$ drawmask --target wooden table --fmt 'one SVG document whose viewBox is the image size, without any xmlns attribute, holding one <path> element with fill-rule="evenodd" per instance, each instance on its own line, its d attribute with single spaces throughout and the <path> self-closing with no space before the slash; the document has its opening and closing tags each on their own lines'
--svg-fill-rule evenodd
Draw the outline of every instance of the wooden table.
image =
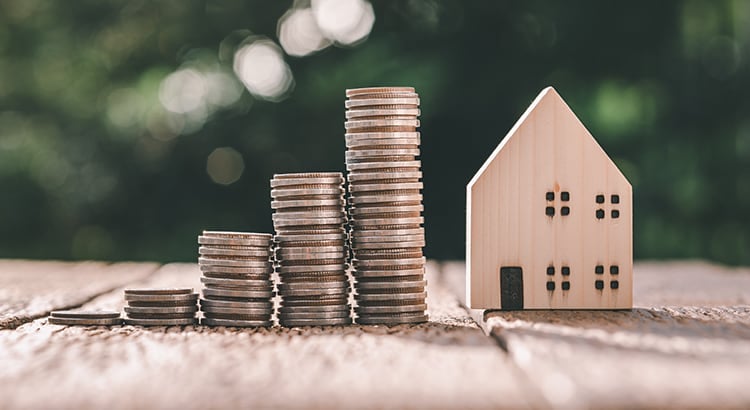
<svg viewBox="0 0 750 410">
<path fill-rule="evenodd" d="M 116 263 L 83 262 L 77 263 L 0 260 L 0 408 L 223 408 L 234 407 L 403 408 L 459 408 L 706 407 L 750 408 L 750 269 L 732 269 L 701 262 L 637 263 L 635 270 L 635 310 L 622 312 L 539 311 L 517 312 L 470 312 L 462 306 L 464 279 L 462 262 L 428 263 L 430 323 L 416 326 L 353 326 L 336 328 L 246 329 L 195 327 L 66 327 L 46 324 L 49 310 L 79 307 L 121 309 L 124 286 L 200 286 L 198 268 L 193 264 Z"/>
</svg>

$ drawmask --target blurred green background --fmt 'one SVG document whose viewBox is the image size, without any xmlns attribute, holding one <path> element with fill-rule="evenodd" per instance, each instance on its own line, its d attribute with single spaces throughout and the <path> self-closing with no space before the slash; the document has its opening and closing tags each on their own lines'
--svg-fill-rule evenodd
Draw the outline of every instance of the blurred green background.
<svg viewBox="0 0 750 410">
<path fill-rule="evenodd" d="M 344 89 L 362 86 L 413 85 L 421 95 L 425 216 L 429 258 L 463 258 L 465 234 L 465 185 L 542 87 L 553 84 L 635 186 L 635 257 L 640 258 L 706 258 L 732 264 L 750 264 L 750 71 L 750 1 L 710 1 L 401 1 L 321 0 L 312 2 L 215 0 L 129 1 L 81 0 L 75 1 L 10 0 L 0 2 L 0 257 L 171 261 L 196 259 L 196 235 L 205 228 L 272 232 L 268 184 L 273 173 L 320 170 L 344 170 Z"/>
</svg>

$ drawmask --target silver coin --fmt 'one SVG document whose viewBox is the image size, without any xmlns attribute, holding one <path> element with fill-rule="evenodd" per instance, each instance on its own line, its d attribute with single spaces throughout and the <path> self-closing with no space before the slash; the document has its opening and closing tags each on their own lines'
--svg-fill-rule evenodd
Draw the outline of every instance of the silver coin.
<svg viewBox="0 0 750 410">
<path fill-rule="evenodd" d="M 273 291 L 269 290 L 241 290 L 221 288 L 203 288 L 203 294 L 205 298 L 217 297 L 240 298 L 264 299 L 273 297 Z"/>
<path fill-rule="evenodd" d="M 342 227 L 335 231 L 337 232 L 314 234 L 310 234 L 296 235 L 292 234 L 282 235 L 277 235 L 275 239 L 277 243 L 282 244 L 289 242 L 300 242 L 317 241 L 340 240 L 346 240 L 348 236 Z"/>
<path fill-rule="evenodd" d="M 216 286 L 221 286 L 235 288 L 263 288 L 267 287 L 272 286 L 272 281 L 268 280 L 257 280 L 235 279 L 217 278 L 213 278 L 201 277 L 201 282 L 207 285 Z"/>
<path fill-rule="evenodd" d="M 228 238 L 216 237 L 198 236 L 198 244 L 203 245 L 232 246 L 259 247 L 269 247 L 271 243 L 271 240 L 263 238 L 248 238 L 244 239 L 240 238 Z"/>
<path fill-rule="evenodd" d="M 357 99 L 353 99 L 345 101 L 345 108 L 376 106 L 387 105 L 408 105 L 419 106 L 421 100 L 417 97 L 406 97 L 402 98 L 377 98 Z"/>
<path fill-rule="evenodd" d="M 413 116 L 408 116 L 404 118 L 374 119 L 352 119 L 345 121 L 345 129 L 348 130 L 364 128 L 393 127 L 413 127 L 415 128 L 420 126 L 420 120 L 412 117 Z"/>
<path fill-rule="evenodd" d="M 188 312 L 186 313 L 166 313 L 156 314 L 148 313 L 150 314 L 138 313 L 129 313 L 126 315 L 126 319 L 159 319 L 163 320 L 182 319 L 195 318 L 196 312 Z"/>
<path fill-rule="evenodd" d="M 284 292 L 288 290 L 296 290 L 319 289 L 345 289 L 349 287 L 348 282 L 340 281 L 334 282 L 302 282 L 282 283 L 278 285 L 279 292 Z"/>
<path fill-rule="evenodd" d="M 140 326 L 179 326 L 194 325 L 198 323 L 198 320 L 195 318 L 183 318 L 179 319 L 124 319 L 125 324 L 129 325 Z"/>
<path fill-rule="evenodd" d="M 332 196 L 334 198 L 346 192 L 342 186 L 331 186 L 333 187 L 319 188 L 272 188 L 270 193 L 272 198 L 294 197 L 301 196 Z"/>
<path fill-rule="evenodd" d="M 236 315 L 259 316 L 269 316 L 273 314 L 273 309 L 266 308 L 262 309 L 252 308 L 222 307 L 208 306 L 203 306 L 201 310 L 207 313 L 229 315 Z"/>
<path fill-rule="evenodd" d="M 391 241 L 399 242 L 401 237 L 408 236 L 419 235 L 424 236 L 424 230 L 423 226 L 418 228 L 411 228 L 395 230 L 366 230 L 354 231 L 352 232 L 353 240 L 363 240 L 367 238 L 372 238 L 372 241 L 377 241 L 381 240 L 375 238 L 383 238 L 383 242 L 388 240 L 384 238 L 395 238 Z"/>
<path fill-rule="evenodd" d="M 282 297 L 313 297 L 327 295 L 348 295 L 351 289 L 348 287 L 341 288 L 336 288 L 322 289 L 318 288 L 304 289 L 291 289 L 287 288 L 283 291 L 280 290 L 279 293 Z"/>
<path fill-rule="evenodd" d="M 348 159 L 381 157 L 402 156 L 420 156 L 420 148 L 397 148 L 395 149 L 375 149 L 353 150 L 347 150 L 344 156 Z"/>
<path fill-rule="evenodd" d="M 107 319 L 120 318 L 120 312 L 115 311 L 93 310 L 61 310 L 59 311 L 52 311 L 50 314 L 51 317 L 59 318 L 82 319 Z"/>
<path fill-rule="evenodd" d="M 373 232 L 372 230 L 360 232 L 360 233 L 356 238 L 352 238 L 352 242 L 356 244 L 371 243 L 385 243 L 389 242 L 398 243 L 413 242 L 424 241 L 425 239 L 423 228 L 418 228 L 423 231 L 419 233 L 412 233 L 389 236 L 377 234 L 373 235 L 368 235 L 369 232 Z"/>
<path fill-rule="evenodd" d="M 289 219 L 289 220 L 277 218 L 273 218 L 274 228 L 283 227 L 298 227 L 306 225 L 339 225 L 343 224 L 347 222 L 346 216 L 340 215 L 342 216 L 330 218 L 305 218 Z"/>
<path fill-rule="evenodd" d="M 351 315 L 349 311 L 332 311 L 330 312 L 310 312 L 288 313 L 279 313 L 278 317 L 280 321 L 285 321 L 303 319 L 323 319 L 346 318 L 350 318 Z"/>
<path fill-rule="evenodd" d="M 141 288 L 137 289 L 133 288 L 129 288 L 124 290 L 125 295 L 178 295 L 191 294 L 194 290 L 191 288 Z"/>
<path fill-rule="evenodd" d="M 243 232 L 229 231 L 217 231 L 205 230 L 202 232 L 202 236 L 209 237 L 221 238 L 238 239 L 257 239 L 269 241 L 272 237 L 272 234 L 266 233 Z"/>
<path fill-rule="evenodd" d="M 359 306 L 355 308 L 355 313 L 363 315 L 369 315 L 373 314 L 377 315 L 398 313 L 417 312 L 423 313 L 427 308 L 427 304 L 415 304 L 413 305 L 406 305 L 384 306 Z"/>
<path fill-rule="evenodd" d="M 373 302 L 392 301 L 420 300 L 424 300 L 427 296 L 427 292 L 420 292 L 416 293 L 401 293 L 379 294 L 359 294 L 355 297 L 357 301 Z"/>
<path fill-rule="evenodd" d="M 357 184 L 351 184 L 350 189 L 351 195 L 354 196 L 361 192 L 383 191 L 404 190 L 421 190 L 424 186 L 422 182 L 400 182 L 398 183 L 379 183 Z"/>
<path fill-rule="evenodd" d="M 123 320 L 119 317 L 115 318 L 81 318 L 59 317 L 49 317 L 47 320 L 49 324 L 72 326 L 108 326 L 121 325 Z"/>
<path fill-rule="evenodd" d="M 333 218 L 339 218 L 345 215 L 345 211 L 343 207 L 336 210 L 312 211 L 284 212 L 277 212 L 273 214 L 272 218 L 275 220 L 289 219 L 290 220 L 301 218 L 306 219 Z"/>
<path fill-rule="evenodd" d="M 425 287 L 427 284 L 427 280 L 409 281 L 390 280 L 386 281 L 358 281 L 355 286 L 359 291 L 359 289 L 366 290 L 376 290 L 383 289 L 387 290 L 392 289 L 400 289 L 421 287 Z"/>
<path fill-rule="evenodd" d="M 408 139 L 421 138 L 419 131 L 389 131 L 385 132 L 365 132 L 345 133 L 345 139 L 354 139 L 361 138 L 374 140 L 375 139 Z"/>
<path fill-rule="evenodd" d="M 281 274 L 293 274 L 297 273 L 318 272 L 345 272 L 347 269 L 347 265 L 343 263 L 341 264 L 315 265 L 278 266 L 278 272 Z"/>
<path fill-rule="evenodd" d="M 291 299 L 287 298 L 282 300 L 282 307 L 298 307 L 321 306 L 349 306 L 348 296 L 344 296 L 336 295 L 334 299 L 330 299 L 321 297 L 308 297 Z"/>
<path fill-rule="evenodd" d="M 309 313 L 332 312 L 347 312 L 347 314 L 351 310 L 349 305 L 319 305 L 315 306 L 283 306 L 279 308 L 279 313 L 287 314 L 302 313 Z"/>
<path fill-rule="evenodd" d="M 125 300 L 131 302 L 191 302 L 196 301 L 198 297 L 198 293 L 182 294 L 139 294 L 127 293 L 123 296 Z"/>
<path fill-rule="evenodd" d="M 345 114 L 347 119 L 350 118 L 372 117 L 383 116 L 420 116 L 421 112 L 419 108 L 384 108 L 380 109 L 376 108 L 370 109 L 353 109 L 347 110 Z"/>
<path fill-rule="evenodd" d="M 397 260 L 365 260 L 353 259 L 352 261 L 354 268 L 361 267 L 370 267 L 391 266 L 389 267 L 402 266 L 423 265 L 427 262 L 425 257 L 421 257 L 419 258 L 413 258 Z"/>
<path fill-rule="evenodd" d="M 335 173 L 335 175 L 324 177 L 302 178 L 273 178 L 270 182 L 270 187 L 273 188 L 288 186 L 313 185 L 338 185 L 344 182 L 343 174 L 339 173 Z"/>
<path fill-rule="evenodd" d="M 298 246 L 300 247 L 281 247 L 276 250 L 276 254 L 287 255 L 305 255 L 314 256 L 321 253 L 339 253 L 344 252 L 347 248 L 343 245 L 338 246 L 328 246 L 306 247 Z"/>
<path fill-rule="evenodd" d="M 382 171 L 374 172 L 352 172 L 348 174 L 348 179 L 352 184 L 364 181 L 396 180 L 397 179 L 420 179 L 423 177 L 423 173 L 416 168 L 411 171 L 406 171 L 386 172 Z"/>
<path fill-rule="evenodd" d="M 424 217 L 411 217 L 409 218 L 381 218 L 363 219 L 353 220 L 354 226 L 378 226 L 382 225 L 386 226 L 399 225 L 420 225 L 424 223 Z"/>
<path fill-rule="evenodd" d="M 201 319 L 201 325 L 217 327 L 219 326 L 228 327 L 268 327 L 272 325 L 272 321 L 248 320 L 232 320 L 224 319 L 206 318 Z"/>
<path fill-rule="evenodd" d="M 269 301 L 260 301 L 246 302 L 232 301 L 209 299 L 200 299 L 201 309 L 208 307 L 215 308 L 235 308 L 258 309 L 273 309 L 273 302 Z"/>
<path fill-rule="evenodd" d="M 413 87 L 405 86 L 384 86 L 380 87 L 367 87 L 348 89 L 345 90 L 345 94 L 347 98 L 355 97 L 357 96 L 373 94 L 394 93 L 415 93 L 415 89 Z"/>
<path fill-rule="evenodd" d="M 177 314 L 194 313 L 198 311 L 198 305 L 192 305 L 190 306 L 180 306 L 158 307 L 140 307 L 128 306 L 124 307 L 124 311 L 129 314 L 133 313 L 138 314 Z"/>
<path fill-rule="evenodd" d="M 322 199 L 293 199 L 275 200 L 271 201 L 271 208 L 274 209 L 299 208 L 314 207 L 339 206 L 345 206 L 345 200 L 339 197 L 334 198 Z"/>
<path fill-rule="evenodd" d="M 429 319 L 428 315 L 420 313 L 416 314 L 384 315 L 373 315 L 361 316 L 356 319 L 356 323 L 364 325 L 388 325 L 411 324 L 426 323 Z"/>
<path fill-rule="evenodd" d="M 268 259 L 270 252 L 270 248 L 246 248 L 242 249 L 230 248 L 218 248 L 207 246 L 200 246 L 198 250 L 200 256 L 230 256 L 253 257 Z"/>
<path fill-rule="evenodd" d="M 297 254 L 291 254 L 287 253 L 285 254 L 277 253 L 276 260 L 285 266 L 292 265 L 313 265 L 312 261 L 327 260 L 342 260 L 346 258 L 346 254 L 345 251 L 340 251 L 336 252 L 323 252 L 309 255 Z M 302 263 L 300 262 L 307 261 L 311 263 Z M 299 261 L 299 263 L 291 263 Z"/>
<path fill-rule="evenodd" d="M 198 263 L 202 266 L 218 266 L 225 267 L 248 268 L 268 268 L 269 262 L 264 260 L 238 259 L 224 259 L 216 257 L 209 258 L 205 257 L 198 257 Z"/>
<path fill-rule="evenodd" d="M 268 275 L 274 272 L 273 266 L 269 260 L 264 266 L 256 267 L 231 267 L 223 266 L 203 265 L 199 265 L 200 270 L 205 273 L 209 273 L 243 275 Z"/>
<path fill-rule="evenodd" d="M 419 268 L 409 269 L 392 270 L 378 269 L 366 269 L 360 268 L 353 271 L 352 273 L 355 278 L 371 278 L 394 277 L 408 276 L 421 275 L 425 275 L 425 270 L 424 266 Z"/>
<path fill-rule="evenodd" d="M 359 195 L 350 197 L 351 204 L 355 206 L 361 206 L 364 204 L 373 204 L 396 203 L 403 203 L 416 204 L 421 203 L 423 197 L 421 193 L 416 192 L 412 193 L 400 194 L 393 195 L 373 194 L 363 193 Z"/>
<path fill-rule="evenodd" d="M 280 319 L 280 324 L 285 327 L 294 327 L 317 326 L 328 326 L 349 325 L 352 323 L 352 319 L 349 316 L 344 318 L 320 319 L 302 319 L 284 320 Z"/>
<path fill-rule="evenodd" d="M 373 250 L 392 249 L 397 248 L 401 249 L 416 248 L 422 248 L 426 246 L 426 243 L 423 239 L 422 241 L 406 242 L 368 242 L 362 243 L 358 242 L 353 245 L 353 249 L 356 257 L 356 252 L 360 250 Z"/>
<path fill-rule="evenodd" d="M 204 289 L 222 290 L 233 291 L 243 291 L 262 292 L 266 292 L 273 291 L 274 286 L 272 281 L 266 281 L 264 286 L 254 286 L 250 287 L 246 286 L 244 287 L 230 286 L 207 284 Z"/>
<path fill-rule="evenodd" d="M 274 174 L 272 178 L 276 180 L 291 179 L 317 178 L 325 178 L 341 176 L 341 172 L 329 171 L 324 171 L 322 172 L 312 172 L 294 173 L 290 173 Z"/>
</svg>

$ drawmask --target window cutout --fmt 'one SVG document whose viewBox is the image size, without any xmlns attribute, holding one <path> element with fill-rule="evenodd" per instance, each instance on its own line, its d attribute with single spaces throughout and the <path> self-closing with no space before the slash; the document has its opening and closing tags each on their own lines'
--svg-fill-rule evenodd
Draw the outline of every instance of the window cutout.
<svg viewBox="0 0 750 410">
<path fill-rule="evenodd" d="M 595 288 L 598 290 L 602 290 L 604 287 L 604 282 L 601 280 L 596 280 L 595 283 Z"/>
<path fill-rule="evenodd" d="M 614 280 L 610 282 L 610 285 L 611 289 L 618 289 L 619 287 L 619 282 L 616 280 Z"/>
<path fill-rule="evenodd" d="M 549 291 L 551 291 L 555 290 L 555 282 L 551 281 L 548 281 L 546 284 L 546 289 Z"/>
<path fill-rule="evenodd" d="M 619 210 L 612 210 L 611 212 L 611 216 L 614 220 L 615 219 L 619 218 L 620 214 Z"/>
<path fill-rule="evenodd" d="M 567 276 L 571 275 L 570 274 L 570 268 L 566 266 L 563 266 L 561 270 L 562 275 Z"/>
<path fill-rule="evenodd" d="M 604 195 L 596 195 L 596 203 L 601 204 L 605 202 L 605 198 Z"/>
<path fill-rule="evenodd" d="M 595 273 L 598 274 L 603 274 L 604 272 L 604 266 L 600 265 L 597 265 L 595 268 Z"/>
<path fill-rule="evenodd" d="M 570 289 L 570 282 L 568 281 L 563 281 L 562 284 L 562 290 L 566 291 Z"/>
<path fill-rule="evenodd" d="M 555 211 L 554 207 L 546 207 L 545 212 L 546 215 L 549 216 L 554 216 L 555 212 Z"/>
<path fill-rule="evenodd" d="M 610 267 L 610 274 L 615 275 L 619 274 L 619 266 L 617 265 L 613 265 L 611 266 Z"/>
<path fill-rule="evenodd" d="M 549 201 L 554 201 L 555 197 L 555 196 L 554 192 L 547 192 L 546 195 L 546 200 Z"/>
<path fill-rule="evenodd" d="M 570 196 L 569 192 L 565 191 L 564 191 L 562 192 L 561 193 L 561 200 L 564 201 L 568 201 L 570 200 Z"/>
<path fill-rule="evenodd" d="M 611 203 L 614 204 L 619 204 L 620 200 L 620 199 L 619 195 L 615 194 L 614 194 L 612 195 L 611 196 Z"/>
<path fill-rule="evenodd" d="M 547 269 L 546 273 L 551 276 L 555 274 L 555 268 L 553 266 L 549 266 Z"/>
<path fill-rule="evenodd" d="M 566 216 L 570 214 L 570 208 L 566 206 L 563 206 L 561 209 L 561 215 Z"/>
<path fill-rule="evenodd" d="M 596 210 L 596 218 L 599 219 L 603 219 L 605 217 L 605 213 L 603 209 L 600 209 Z"/>
</svg>

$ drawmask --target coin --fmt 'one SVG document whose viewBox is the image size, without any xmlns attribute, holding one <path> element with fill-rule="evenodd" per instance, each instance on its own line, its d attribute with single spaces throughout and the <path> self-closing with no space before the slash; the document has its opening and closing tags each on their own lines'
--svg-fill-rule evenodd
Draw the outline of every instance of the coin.
<svg viewBox="0 0 750 410">
<path fill-rule="evenodd" d="M 420 99 L 416 97 L 406 97 L 402 98 L 378 98 L 356 99 L 347 100 L 345 103 L 345 108 L 364 107 L 372 107 L 386 105 L 395 105 L 418 106 L 420 103 Z"/>
<path fill-rule="evenodd" d="M 72 326 L 108 326 L 121 325 L 123 320 L 119 317 L 115 318 L 82 318 L 60 317 L 49 317 L 47 320 L 49 324 Z"/>
<path fill-rule="evenodd" d="M 346 318 L 350 318 L 350 313 L 348 310 L 346 311 L 315 312 L 280 313 L 278 316 L 280 321 L 286 322 L 291 320 L 306 319 L 323 319 Z"/>
<path fill-rule="evenodd" d="M 283 326 L 290 327 L 320 326 L 327 326 L 348 325 L 352 323 L 352 319 L 349 317 L 342 318 L 338 318 L 324 319 L 319 318 L 313 319 L 300 319 L 280 320 L 280 322 Z"/>
<path fill-rule="evenodd" d="M 310 199 L 293 199 L 275 200 L 271 201 L 271 208 L 276 210 L 280 209 L 293 208 L 316 207 L 341 206 L 342 207 L 346 205 L 346 201 L 339 197 L 334 198 Z"/>
<path fill-rule="evenodd" d="M 274 293 L 270 290 L 240 290 L 228 288 L 204 288 L 203 291 L 204 298 L 217 297 L 249 298 L 271 298 Z"/>
<path fill-rule="evenodd" d="M 238 327 L 267 327 L 271 326 L 272 322 L 271 321 L 257 320 L 230 320 L 222 319 L 206 318 L 201 319 L 201 324 L 208 326 Z"/>
<path fill-rule="evenodd" d="M 234 288 L 264 288 L 269 287 L 271 282 L 267 279 L 263 280 L 230 279 L 225 278 L 221 278 L 201 277 L 201 282 L 206 285 L 213 286 L 220 286 Z"/>
<path fill-rule="evenodd" d="M 394 269 L 394 271 L 397 267 L 410 266 L 423 266 L 426 262 L 425 257 L 419 257 L 417 258 L 413 258 L 398 260 L 365 260 L 353 259 L 352 261 L 354 268 L 361 267 L 381 267 L 386 266 Z"/>
<path fill-rule="evenodd" d="M 279 266 L 278 271 L 281 274 L 307 273 L 310 272 L 341 272 L 346 271 L 347 267 L 346 263 L 336 263 L 338 264 L 316 265 L 297 265 L 287 266 L 285 265 Z"/>
<path fill-rule="evenodd" d="M 420 288 L 426 286 L 427 282 L 426 280 L 406 281 L 393 280 L 383 281 L 379 280 L 377 281 L 357 281 L 356 285 L 358 290 L 390 290 L 414 288 Z"/>
<path fill-rule="evenodd" d="M 380 324 L 385 325 L 414 324 L 427 322 L 429 318 L 427 315 L 420 313 L 402 313 L 398 314 L 391 314 L 359 316 L 356 320 L 358 324 L 367 325 L 376 325 Z"/>
<path fill-rule="evenodd" d="M 126 296 L 129 295 L 178 295 L 191 294 L 194 290 L 191 288 L 142 288 L 140 289 L 125 289 L 124 292 Z"/>
<path fill-rule="evenodd" d="M 287 291 L 311 289 L 343 289 L 348 287 L 348 281 L 342 281 L 323 282 L 319 281 L 311 282 L 301 282 L 281 283 L 278 285 L 279 291 Z"/>
<path fill-rule="evenodd" d="M 379 170 L 384 170 L 385 173 L 389 170 L 393 170 L 420 169 L 421 165 L 421 160 L 410 159 L 409 160 L 399 161 L 382 161 L 356 162 L 347 162 L 346 166 L 348 171 L 353 172 L 375 172 Z"/>
<path fill-rule="evenodd" d="M 218 231 L 204 230 L 202 235 L 208 237 L 222 238 L 243 239 L 260 239 L 268 241 L 272 239 L 272 235 L 267 233 L 240 232 L 230 231 Z"/>
<path fill-rule="evenodd" d="M 365 268 L 360 268 L 353 272 L 353 276 L 356 278 L 369 278 L 392 277 L 410 276 L 419 275 L 424 275 L 425 271 L 424 267 L 415 268 L 392 270 Z"/>
<path fill-rule="evenodd" d="M 145 293 L 147 294 L 135 293 L 125 293 L 125 300 L 131 302 L 193 302 L 197 300 L 198 294 L 194 293 L 182 294 L 163 294 L 157 293 L 153 294 Z"/>
<path fill-rule="evenodd" d="M 345 116 L 347 119 L 354 118 L 371 117 L 394 116 L 406 116 L 415 117 L 421 114 L 420 108 L 364 108 L 362 109 L 353 109 L 347 110 Z"/>
<path fill-rule="evenodd" d="M 221 266 L 203 265 L 199 265 L 199 269 L 204 273 L 211 273 L 231 275 L 268 275 L 273 273 L 273 267 L 270 262 L 266 262 L 263 266 L 255 267 L 235 267 Z"/>
<path fill-rule="evenodd" d="M 355 312 L 359 315 L 364 315 L 362 316 L 373 314 L 377 315 L 380 314 L 403 313 L 410 312 L 422 312 L 427 309 L 427 304 L 414 304 L 412 305 L 382 306 L 359 306 L 355 308 Z"/>
<path fill-rule="evenodd" d="M 297 313 L 324 312 L 349 312 L 351 308 L 347 305 L 315 305 L 311 306 L 283 306 L 279 308 L 279 312 L 284 314 Z"/>
<path fill-rule="evenodd" d="M 206 246 L 201 246 L 199 249 L 199 254 L 206 256 L 231 256 L 254 257 L 263 260 L 263 259 L 268 260 L 270 254 L 270 250 L 265 248 L 246 248 L 242 249 L 230 248 L 221 248 Z"/>
<path fill-rule="evenodd" d="M 362 128 L 389 127 L 413 127 L 415 128 L 420 126 L 420 121 L 416 119 L 407 119 L 398 118 L 384 119 L 351 119 L 345 122 L 345 127 L 349 132 L 353 129 Z"/>
<path fill-rule="evenodd" d="M 149 319 L 147 320 L 155 319 L 188 319 L 195 318 L 195 312 L 171 313 L 161 313 L 157 314 L 153 313 L 139 313 L 130 311 L 127 315 L 127 319 Z"/>
<path fill-rule="evenodd" d="M 197 305 L 192 305 L 190 306 L 182 306 L 160 307 L 151 307 L 129 306 L 124 307 L 124 311 L 129 314 L 131 313 L 142 314 L 158 314 L 156 315 L 165 314 L 192 313 L 199 311 Z"/>
<path fill-rule="evenodd" d="M 197 319 L 193 318 L 169 319 L 127 319 L 127 317 L 124 321 L 126 325 L 147 326 L 177 326 L 194 325 L 198 323 Z"/>
<path fill-rule="evenodd" d="M 346 89 L 345 93 L 347 97 L 352 97 L 364 94 L 380 93 L 389 92 L 399 92 L 414 93 L 415 89 L 412 87 L 407 87 L 397 86 L 395 87 L 366 87 L 362 88 Z"/>
<path fill-rule="evenodd" d="M 218 308 L 236 308 L 259 309 L 272 309 L 274 304 L 270 300 L 266 301 L 257 301 L 245 302 L 223 300 L 211 299 L 200 299 L 201 308 L 207 307 Z"/>
<path fill-rule="evenodd" d="M 406 171 L 388 172 L 381 171 L 377 172 L 351 172 L 348 177 L 350 182 L 355 183 L 367 181 L 398 180 L 419 180 L 423 176 L 421 171 Z"/>
<path fill-rule="evenodd" d="M 418 292 L 416 293 L 401 293 L 379 294 L 369 294 L 359 293 L 356 299 L 359 301 L 370 302 L 395 301 L 420 300 L 426 300 L 427 292 Z"/>
<path fill-rule="evenodd" d="M 61 311 L 52 311 L 50 314 L 51 317 L 60 318 L 83 319 L 107 319 L 120 318 L 120 312 L 112 311 L 104 311 L 98 310 L 94 311 L 84 310 L 65 310 Z"/>
<path fill-rule="evenodd" d="M 250 308 L 226 307 L 204 306 L 203 305 L 202 310 L 204 313 L 230 315 L 243 315 L 268 316 L 272 315 L 273 310 L 266 308 L 261 309 L 255 308 Z"/>
</svg>

